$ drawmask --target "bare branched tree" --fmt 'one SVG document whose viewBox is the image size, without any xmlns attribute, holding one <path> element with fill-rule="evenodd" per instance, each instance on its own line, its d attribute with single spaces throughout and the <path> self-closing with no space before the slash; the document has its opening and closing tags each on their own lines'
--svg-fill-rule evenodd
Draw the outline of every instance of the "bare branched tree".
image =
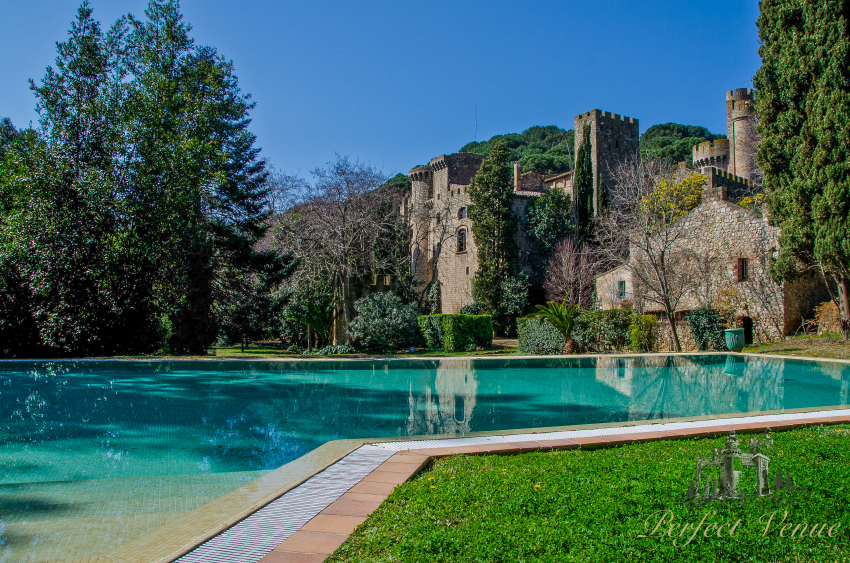
<svg viewBox="0 0 850 563">
<path fill-rule="evenodd" d="M 397 215 L 382 213 L 383 210 L 398 208 L 395 195 L 386 190 L 379 189 L 388 178 L 371 166 L 338 154 L 336 160 L 312 171 L 314 183 L 305 185 L 297 203 L 276 220 L 274 239 L 280 250 L 293 253 L 299 262 L 294 276 L 308 283 L 331 282 L 336 312 L 333 339 L 334 344 L 348 342 L 347 327 L 353 315 L 352 283 L 371 274 L 375 267 L 373 250 L 377 239 L 397 225 Z"/>
<path fill-rule="evenodd" d="M 543 285 L 547 300 L 561 302 L 565 300 L 570 304 L 578 304 L 583 310 L 591 307 L 595 276 L 599 270 L 599 260 L 596 252 L 586 245 L 580 245 L 568 237 L 556 244 L 547 266 Z"/>
<path fill-rule="evenodd" d="M 430 265 L 430 279 L 420 280 L 420 303 L 424 303 L 427 296 L 430 281 L 438 279 L 438 272 L 440 257 L 444 249 L 451 250 L 450 246 L 456 243 L 457 233 L 460 224 L 466 217 L 466 207 L 453 207 L 450 198 L 438 199 L 432 198 L 427 204 L 415 210 L 410 211 L 416 215 L 411 217 L 412 239 L 414 243 L 411 254 L 411 258 L 414 263 L 418 262 L 424 260 Z M 463 217 L 458 215 L 464 213 Z M 416 269 L 415 263 L 413 269 Z"/>
<path fill-rule="evenodd" d="M 634 284 L 640 286 L 643 299 L 658 306 L 665 312 L 669 322 L 675 351 L 682 351 L 675 313 L 684 299 L 695 293 L 702 281 L 699 257 L 694 254 L 689 243 L 692 233 L 685 229 L 679 219 L 684 215 L 681 207 L 677 205 L 674 194 L 661 194 L 655 189 L 663 179 L 673 183 L 675 169 L 672 162 L 649 160 L 634 157 L 621 162 L 614 168 L 610 207 L 607 213 L 598 216 L 596 230 L 600 251 L 605 254 L 607 264 L 613 266 L 626 265 L 631 272 Z"/>
<path fill-rule="evenodd" d="M 307 182 L 296 174 L 288 174 L 282 171 L 277 170 L 273 166 L 269 166 L 269 173 L 266 182 L 267 195 L 266 196 L 266 204 L 271 215 L 279 215 L 284 213 L 300 200 L 308 186 Z"/>
</svg>

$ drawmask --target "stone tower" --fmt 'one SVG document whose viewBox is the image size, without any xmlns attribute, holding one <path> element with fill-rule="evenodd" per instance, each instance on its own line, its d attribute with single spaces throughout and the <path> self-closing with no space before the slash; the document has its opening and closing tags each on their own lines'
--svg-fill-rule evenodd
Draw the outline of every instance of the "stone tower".
<svg viewBox="0 0 850 563">
<path fill-rule="evenodd" d="M 705 167 L 714 167 L 726 171 L 729 164 L 729 139 L 718 139 L 714 141 L 706 141 L 693 146 L 693 164 L 694 168 L 700 170 Z"/>
<path fill-rule="evenodd" d="M 584 138 L 584 131 L 586 126 L 590 126 L 591 155 L 593 174 L 593 201 L 594 215 L 598 212 L 599 206 L 600 186 L 604 186 L 610 190 L 613 185 L 612 175 L 614 168 L 620 161 L 637 155 L 639 148 L 639 120 L 595 109 L 589 112 L 576 116 L 574 125 L 575 137 L 576 159 L 578 155 L 578 150 Z"/>
<path fill-rule="evenodd" d="M 751 89 L 742 88 L 729 91 L 726 98 L 727 135 L 729 143 L 729 162 L 726 169 L 730 173 L 754 181 L 757 170 L 756 157 L 758 142 L 756 126 L 758 121 L 755 106 L 754 94 Z"/>
<path fill-rule="evenodd" d="M 414 278 L 428 283 L 431 279 L 432 271 L 430 242 L 431 218 L 430 208 L 433 195 L 433 175 L 429 166 L 420 166 L 409 171 L 408 176 L 412 185 L 410 203 L 408 207 L 409 219 L 412 230 L 411 269 Z"/>
</svg>

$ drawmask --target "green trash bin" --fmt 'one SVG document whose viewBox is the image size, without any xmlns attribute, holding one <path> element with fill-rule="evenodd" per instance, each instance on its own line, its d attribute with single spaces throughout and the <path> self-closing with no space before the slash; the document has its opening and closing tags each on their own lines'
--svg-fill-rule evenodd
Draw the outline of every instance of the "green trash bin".
<svg viewBox="0 0 850 563">
<path fill-rule="evenodd" d="M 725 329 L 725 339 L 726 345 L 729 351 L 737 352 L 741 352 L 745 346 L 744 329 L 742 328 L 737 328 L 733 329 Z"/>
</svg>

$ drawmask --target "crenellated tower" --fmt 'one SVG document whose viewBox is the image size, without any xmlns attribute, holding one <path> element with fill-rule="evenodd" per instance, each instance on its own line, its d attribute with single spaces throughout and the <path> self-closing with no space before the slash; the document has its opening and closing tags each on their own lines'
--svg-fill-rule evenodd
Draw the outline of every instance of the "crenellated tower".
<svg viewBox="0 0 850 563">
<path fill-rule="evenodd" d="M 757 119 L 753 89 L 740 88 L 727 92 L 726 100 L 727 134 L 729 145 L 729 162 L 726 170 L 730 173 L 748 180 L 756 180 L 755 176 L 757 171 L 756 156 L 758 144 Z"/>
<path fill-rule="evenodd" d="M 428 166 L 420 166 L 409 171 L 408 176 L 411 182 L 411 194 L 408 209 L 409 220 L 412 231 L 411 252 L 411 271 L 415 279 L 429 282 L 432 274 L 430 245 L 431 215 L 430 210 L 434 190 L 432 169 Z"/>
<path fill-rule="evenodd" d="M 706 141 L 693 146 L 693 164 L 694 168 L 699 169 L 706 167 L 714 167 L 726 172 L 729 162 L 729 139 L 718 139 L 714 141 Z"/>
<path fill-rule="evenodd" d="M 626 159 L 637 155 L 639 148 L 639 120 L 595 109 L 575 117 L 574 123 L 576 159 L 578 155 L 578 149 L 583 141 L 585 127 L 589 126 L 591 138 L 591 155 L 593 174 L 593 201 L 594 215 L 598 212 L 600 205 L 600 185 L 610 190 L 613 185 L 613 172 L 618 163 Z"/>
</svg>

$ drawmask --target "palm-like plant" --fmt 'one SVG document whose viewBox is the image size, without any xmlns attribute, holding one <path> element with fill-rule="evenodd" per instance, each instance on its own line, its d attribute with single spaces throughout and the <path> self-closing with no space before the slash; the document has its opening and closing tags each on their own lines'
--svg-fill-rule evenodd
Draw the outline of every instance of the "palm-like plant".
<svg viewBox="0 0 850 563">
<path fill-rule="evenodd" d="M 555 329 L 562 333 L 565 339 L 565 344 L 562 351 L 565 354 L 572 354 L 577 350 L 577 346 L 571 335 L 577 317 L 579 313 L 579 304 L 568 304 L 565 299 L 561 304 L 554 302 L 549 302 L 544 305 L 536 305 L 537 311 L 528 316 L 530 317 L 548 321 Z"/>
<path fill-rule="evenodd" d="M 309 301 L 305 303 L 306 312 L 302 314 L 298 313 L 293 313 L 288 316 L 288 320 L 299 322 L 307 326 L 308 330 L 308 352 L 312 351 L 312 342 L 311 333 L 315 333 L 317 340 L 322 341 L 329 342 L 330 338 L 330 332 L 333 325 L 334 315 L 335 311 L 331 299 L 326 299 L 322 301 Z"/>
</svg>

